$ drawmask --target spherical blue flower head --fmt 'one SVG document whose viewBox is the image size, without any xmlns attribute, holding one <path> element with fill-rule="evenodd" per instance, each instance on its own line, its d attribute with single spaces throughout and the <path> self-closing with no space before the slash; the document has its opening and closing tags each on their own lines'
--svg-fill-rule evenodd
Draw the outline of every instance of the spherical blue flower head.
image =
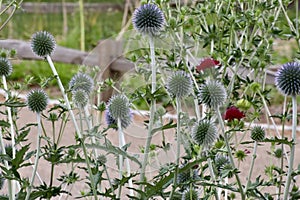
<svg viewBox="0 0 300 200">
<path fill-rule="evenodd" d="M 224 85 L 217 81 L 210 81 L 200 87 L 199 91 L 199 95 L 200 102 L 208 106 L 208 107 L 215 108 L 224 104 L 226 100 L 227 96 L 226 89 L 225 91 Z"/>
<path fill-rule="evenodd" d="M 71 91 L 79 90 L 79 89 L 83 90 L 89 95 L 93 90 L 94 84 L 93 80 L 89 75 L 82 73 L 78 73 L 72 77 L 69 83 L 69 87 Z"/>
<path fill-rule="evenodd" d="M 130 117 L 130 104 L 128 99 L 125 95 L 121 94 L 117 94 L 119 95 L 112 96 L 109 101 L 108 104 L 108 109 L 111 116 L 116 120 L 119 118 L 122 120 L 128 118 L 129 115 Z"/>
<path fill-rule="evenodd" d="M 7 58 L 0 57 L 0 76 L 3 76 L 8 77 L 12 72 L 12 66 L 10 62 Z"/>
<path fill-rule="evenodd" d="M 215 160 L 215 166 L 217 170 L 219 175 L 221 174 L 221 171 L 225 168 L 223 167 L 230 164 L 230 162 L 229 157 L 225 155 L 219 154 L 217 154 L 214 160 Z"/>
<path fill-rule="evenodd" d="M 27 105 L 31 111 L 39 113 L 46 109 L 48 102 L 48 97 L 44 91 L 42 90 L 32 90 L 27 96 Z"/>
<path fill-rule="evenodd" d="M 105 113 L 105 117 L 106 123 L 114 129 L 117 130 L 117 119 L 114 119 L 111 115 L 108 109 L 107 111 L 106 109 Z M 130 115 L 121 119 L 121 126 L 124 130 L 125 129 L 131 124 L 132 120 L 132 115 L 130 111 Z"/>
<path fill-rule="evenodd" d="M 176 71 L 169 79 L 167 85 L 167 89 L 169 93 L 173 96 L 178 97 L 184 97 L 190 94 L 192 90 L 192 81 L 190 77 L 186 72 L 182 71 Z"/>
<path fill-rule="evenodd" d="M 277 71 L 275 78 L 275 84 L 280 92 L 284 94 L 285 95 L 298 95 L 300 92 L 300 63 L 296 62 L 290 62 L 285 64 Z"/>
<path fill-rule="evenodd" d="M 77 107 L 82 109 L 83 108 L 87 105 L 89 99 L 89 95 L 83 90 L 81 89 L 76 90 L 72 91 L 72 100 L 75 104 Z"/>
<path fill-rule="evenodd" d="M 192 129 L 192 135 L 191 135 L 193 139 L 197 144 L 201 146 L 202 145 L 206 147 L 212 145 L 217 138 L 218 136 L 217 132 L 217 128 L 215 124 L 208 120 L 201 120 L 194 125 Z"/>
<path fill-rule="evenodd" d="M 56 44 L 54 37 L 49 33 L 45 31 L 40 31 L 33 34 L 31 41 L 31 46 L 32 50 L 37 56 L 44 57 L 51 55 L 55 48 Z"/>
<path fill-rule="evenodd" d="M 134 11 L 132 20 L 134 28 L 138 31 L 143 34 L 147 34 L 151 36 L 155 36 L 156 35 L 162 30 L 164 26 L 165 20 L 163 13 L 155 4 L 144 4 L 138 8 Z"/>
</svg>

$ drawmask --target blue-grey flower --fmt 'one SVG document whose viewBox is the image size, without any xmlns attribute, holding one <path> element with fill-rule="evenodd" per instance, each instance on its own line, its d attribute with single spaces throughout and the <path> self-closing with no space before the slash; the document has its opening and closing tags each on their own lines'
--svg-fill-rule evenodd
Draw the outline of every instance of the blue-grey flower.
<svg viewBox="0 0 300 200">
<path fill-rule="evenodd" d="M 199 87 L 199 94 L 198 94 L 200 102 L 208 106 L 208 107 L 215 108 L 224 104 L 226 100 L 227 96 L 226 89 L 225 91 L 224 85 L 217 81 L 208 81 L 208 82 Z"/>
<path fill-rule="evenodd" d="M 80 89 L 76 90 L 73 90 L 72 93 L 72 100 L 78 108 L 84 108 L 87 104 L 89 100 L 89 96 L 84 90 Z"/>
<path fill-rule="evenodd" d="M 217 138 L 218 137 L 217 128 L 215 124 L 208 120 L 200 120 L 193 126 L 192 131 L 192 137 L 195 142 L 199 145 L 202 145 L 206 147 L 212 145 Z"/>
<path fill-rule="evenodd" d="M 32 50 L 37 56 L 44 57 L 51 55 L 55 48 L 56 44 L 54 37 L 49 33 L 46 31 L 40 31 L 33 34 L 33 35 L 31 39 L 31 46 Z"/>
<path fill-rule="evenodd" d="M 12 66 L 10 61 L 6 58 L 0 57 L 0 76 L 3 76 L 8 77 L 12 72 Z"/>
<path fill-rule="evenodd" d="M 217 154 L 215 157 L 214 162 L 215 160 L 215 166 L 219 175 L 220 175 L 222 171 L 224 168 L 224 166 L 229 165 L 230 165 L 230 161 L 228 156 L 221 154 Z"/>
<path fill-rule="evenodd" d="M 119 95 L 115 95 L 110 98 L 108 104 L 108 109 L 110 114 L 113 118 L 113 119 L 117 120 L 119 117 L 122 121 L 122 119 L 127 119 L 130 114 L 130 104 L 128 99 L 125 95 L 121 94 L 117 94 Z"/>
<path fill-rule="evenodd" d="M 138 31 L 143 34 L 147 34 L 152 36 L 156 35 L 162 30 L 164 26 L 165 20 L 163 13 L 155 4 L 144 4 L 138 8 L 134 11 L 132 21 L 134 28 Z"/>
<path fill-rule="evenodd" d="M 169 93 L 173 96 L 181 98 L 182 97 L 184 97 L 190 94 L 192 90 L 192 81 L 190 77 L 186 72 L 182 71 L 176 71 L 168 80 L 167 85 L 167 89 Z"/>
<path fill-rule="evenodd" d="M 107 111 L 106 109 L 105 116 L 106 123 L 114 129 L 117 130 L 117 119 L 114 119 L 111 115 L 108 109 Z M 121 121 L 121 126 L 124 130 L 126 128 L 131 124 L 132 120 L 132 114 L 130 114 L 127 116 L 122 118 Z"/>
<path fill-rule="evenodd" d="M 32 90 L 27 96 L 27 105 L 31 111 L 39 113 L 46 109 L 48 102 L 48 97 L 44 91 L 42 90 Z"/>
<path fill-rule="evenodd" d="M 71 79 L 69 83 L 69 88 L 73 91 L 80 89 L 84 90 L 87 94 L 90 94 L 93 90 L 94 84 L 93 80 L 89 75 L 82 73 L 76 73 Z"/>
<path fill-rule="evenodd" d="M 298 62 L 290 62 L 285 64 L 277 71 L 275 78 L 275 84 L 280 92 L 284 94 L 285 95 L 298 95 L 300 92 L 300 63 Z"/>
</svg>

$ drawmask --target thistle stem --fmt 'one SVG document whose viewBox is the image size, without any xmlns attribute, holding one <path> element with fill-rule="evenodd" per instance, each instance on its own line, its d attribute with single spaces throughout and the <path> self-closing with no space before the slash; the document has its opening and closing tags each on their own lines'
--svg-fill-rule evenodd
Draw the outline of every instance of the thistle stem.
<svg viewBox="0 0 300 200">
<path fill-rule="evenodd" d="M 10 128 L 11 139 L 12 147 L 12 158 L 14 159 L 16 157 L 15 140 L 15 133 L 14 126 L 12 118 L 12 113 L 11 108 L 7 106 L 8 122 L 9 120 Z M 8 88 L 6 80 L 6 77 L 4 76 L 2 76 L 3 88 L 4 86 L 5 94 L 5 100 L 8 100 L 8 92 L 7 94 Z M 15 199 L 15 192 L 16 182 L 13 180 L 11 181 L 12 185 L 12 189 L 11 193 L 12 199 Z M 2 138 L 2 135 L 1 136 Z"/>
<path fill-rule="evenodd" d="M 296 143 L 296 137 L 297 119 L 297 102 L 296 95 L 292 95 L 292 142 L 290 156 L 288 167 L 287 180 L 285 186 L 284 194 L 284 198 L 282 199 L 288 199 L 289 197 L 289 192 L 292 176 L 294 162 L 294 158 Z"/>
<path fill-rule="evenodd" d="M 152 131 L 154 123 L 154 116 L 156 108 L 156 100 L 154 97 L 151 101 L 150 112 L 150 117 L 148 129 L 148 133 L 147 137 L 146 144 L 144 152 L 144 157 L 140 173 L 140 182 L 144 181 L 145 177 L 145 172 L 149 154 L 151 141 L 152 139 Z M 150 55 L 151 60 L 152 76 L 152 84 L 151 93 L 154 94 L 156 90 L 156 65 L 155 56 L 154 45 L 154 41 L 152 36 L 149 37 Z M 140 189 L 142 189 L 142 183 L 140 186 Z"/>
<path fill-rule="evenodd" d="M 117 121 L 118 129 L 119 143 L 119 148 L 122 149 L 122 138 L 121 133 L 122 135 L 122 129 L 118 128 L 120 127 L 121 127 L 121 121 L 118 117 Z M 123 157 L 120 153 L 119 158 L 119 176 L 120 180 L 122 179 L 123 163 Z M 118 197 L 119 199 L 121 195 L 121 191 L 122 187 L 123 186 L 119 185 L 119 190 Z"/>
<path fill-rule="evenodd" d="M 119 136 L 119 142 L 120 148 L 124 146 L 126 143 L 124 135 L 122 129 L 121 123 L 121 119 L 119 117 L 118 119 L 118 123 L 117 121 Z M 131 172 L 130 164 L 128 158 L 125 158 L 126 161 L 127 175 L 130 176 Z M 129 183 L 129 187 L 132 188 L 133 188 L 133 185 L 131 177 L 128 181 Z M 135 195 L 133 194 L 133 190 L 131 188 L 129 191 L 131 196 Z M 124 161 L 123 160 L 123 156 L 121 160 L 120 162 Z M 121 169 L 121 173 L 122 175 L 122 171 Z"/>
<path fill-rule="evenodd" d="M 63 96 L 66 105 L 74 125 L 76 133 L 77 133 L 80 143 L 82 147 L 86 162 L 91 184 L 92 189 L 95 200 L 97 200 L 97 194 L 96 187 L 93 176 L 92 171 L 90 165 L 90 160 L 89 160 L 85 144 L 84 143 L 83 137 L 81 133 L 75 118 L 75 116 L 71 108 L 70 103 L 66 94 L 63 86 L 59 76 L 54 65 L 50 56 L 48 55 L 47 54 L 46 58 L 49 64 L 54 76 L 57 80 L 58 84 Z"/>
<path fill-rule="evenodd" d="M 255 141 L 254 145 L 253 156 L 252 154 L 252 159 L 249 172 L 247 179 L 246 177 L 247 181 L 246 185 L 244 191 L 245 195 L 246 194 L 248 189 L 249 188 L 252 174 L 255 160 L 257 156 L 256 154 L 257 150 L 257 141 Z"/>
<path fill-rule="evenodd" d="M 221 127 L 222 133 L 223 133 L 226 146 L 228 153 L 228 157 L 229 155 L 230 162 L 233 168 L 237 168 L 235 166 L 234 160 L 232 154 L 231 148 L 229 143 L 229 139 L 226 132 L 225 133 L 225 128 L 224 124 L 219 108 L 216 109 L 216 110 L 219 123 Z M 236 180 L 240 191 L 241 197 L 242 200 L 245 200 L 245 196 L 241 182 L 239 176 L 235 173 Z"/>
<path fill-rule="evenodd" d="M 181 138 L 180 127 L 181 126 L 180 124 L 181 106 L 181 102 L 179 97 L 176 97 L 176 101 L 177 121 L 177 125 L 176 129 L 177 135 L 177 146 L 176 163 L 176 167 L 173 181 L 173 185 L 172 190 L 170 195 L 170 199 L 172 199 L 176 188 L 177 186 L 177 178 L 179 170 L 180 151 Z"/>
<path fill-rule="evenodd" d="M 40 113 L 36 113 L 37 121 L 37 129 L 38 127 L 37 133 L 37 137 L 36 154 L 35 159 L 34 166 L 32 174 L 30 181 L 30 185 L 28 186 L 27 193 L 25 199 L 26 200 L 28 200 L 30 197 L 31 191 L 37 170 L 39 159 L 40 152 L 41 136 L 42 129 L 41 128 L 41 120 Z"/>
<path fill-rule="evenodd" d="M 12 200 L 14 197 L 12 191 L 12 180 L 8 180 L 8 186 L 9 200 Z M 2 134 L 2 130 L 0 127 L 0 141 L 1 149 L 3 154 L 6 155 L 6 152 L 3 139 Z M 4 160 L 4 164 L 7 170 L 9 169 L 8 161 L 6 160 Z"/>
</svg>

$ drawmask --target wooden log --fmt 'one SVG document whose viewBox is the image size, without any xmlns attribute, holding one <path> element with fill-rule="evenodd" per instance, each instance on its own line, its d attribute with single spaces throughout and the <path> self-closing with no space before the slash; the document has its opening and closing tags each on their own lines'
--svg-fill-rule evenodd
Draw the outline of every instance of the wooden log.
<svg viewBox="0 0 300 200">
<path fill-rule="evenodd" d="M 108 78 L 111 78 L 115 80 L 119 80 L 123 75 L 125 73 L 133 69 L 134 69 L 134 64 L 128 60 L 122 57 L 122 42 L 118 42 L 114 40 L 104 40 L 90 53 L 85 52 L 60 46 L 56 46 L 56 49 L 51 57 L 54 62 L 59 62 L 64 63 L 81 65 L 90 66 L 100 66 L 102 70 L 98 75 L 97 80 L 104 80 Z M 6 40 L 0 40 L 0 48 L 7 49 L 12 49 L 16 50 L 16 58 L 23 60 L 42 60 L 43 58 L 37 56 L 32 52 L 31 47 L 29 42 L 18 40 L 8 39 Z M 109 99 L 114 90 L 110 89 L 102 93 L 101 100 L 106 101 Z"/>
<path fill-rule="evenodd" d="M 58 2 L 43 2 L 37 3 L 29 2 L 25 2 L 21 4 L 22 11 L 28 13 L 62 13 L 63 8 L 62 7 L 62 3 Z M 117 11 L 121 11 L 125 8 L 123 4 L 113 3 L 84 3 L 84 8 L 86 12 L 100 12 Z M 65 2 L 65 6 L 66 10 L 67 13 L 71 13 L 74 12 L 79 9 L 79 3 Z"/>
</svg>

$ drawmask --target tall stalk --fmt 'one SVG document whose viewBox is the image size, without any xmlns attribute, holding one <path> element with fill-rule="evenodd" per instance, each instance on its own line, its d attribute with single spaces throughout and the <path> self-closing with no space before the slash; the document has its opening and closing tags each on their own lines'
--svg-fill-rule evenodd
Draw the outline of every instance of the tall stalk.
<svg viewBox="0 0 300 200">
<path fill-rule="evenodd" d="M 150 115 L 150 119 L 148 128 L 148 132 L 145 149 L 144 152 L 144 157 L 140 173 L 140 180 L 141 182 L 144 181 L 145 177 L 145 172 L 148 160 L 148 155 L 150 150 L 150 146 L 152 138 L 152 131 L 154 123 L 154 116 L 156 108 L 156 99 L 154 98 L 151 99 Z M 152 79 L 151 92 L 153 95 L 156 90 L 156 64 L 155 57 L 154 42 L 154 38 L 151 36 L 149 36 L 150 55 L 151 61 Z M 142 187 L 142 186 L 143 185 L 139 186 Z"/>
<path fill-rule="evenodd" d="M 12 144 L 12 157 L 14 160 L 16 156 L 15 139 L 15 133 L 14 126 L 12 118 L 12 114 L 11 107 L 7 106 L 6 108 L 7 108 L 8 119 L 10 126 L 11 146 Z M 8 95 L 8 88 L 6 80 L 6 78 L 3 74 L 2 79 L 3 85 L 5 92 L 5 100 L 8 100 L 9 96 Z M 16 183 L 13 179 L 11 182 L 11 195 L 12 199 L 15 199 L 15 195 Z M 2 138 L 2 135 L 1 136 Z"/>
<path fill-rule="evenodd" d="M 34 167 L 31 178 L 30 179 L 30 184 L 27 190 L 27 194 L 26 195 L 25 200 L 28 200 L 30 197 L 31 191 L 35 178 L 35 177 L 37 170 L 39 159 L 40 152 L 41 136 L 42 131 L 41 124 L 41 117 L 40 113 L 36 113 L 37 123 L 38 123 L 37 127 L 38 127 L 37 139 L 36 154 L 35 158 Z"/>
<path fill-rule="evenodd" d="M 94 176 L 93 178 L 93 174 L 91 170 L 89 157 L 87 151 L 84 141 L 83 137 L 79 128 L 73 112 L 71 108 L 69 100 L 66 93 L 59 76 L 54 65 L 50 56 L 48 55 L 47 54 L 46 58 L 49 64 L 54 76 L 56 79 L 58 83 L 58 85 L 62 93 L 66 105 L 70 115 L 73 122 L 74 127 L 80 141 L 80 143 L 82 147 L 86 162 L 91 184 L 92 189 L 95 200 L 97 200 L 97 191 Z"/>
<path fill-rule="evenodd" d="M 221 127 L 222 133 L 223 133 L 226 146 L 227 149 L 230 162 L 233 168 L 237 168 L 235 166 L 234 160 L 232 154 L 231 148 L 229 143 L 229 139 L 227 135 L 227 132 L 225 132 L 225 128 L 221 113 L 220 112 L 219 108 L 216 109 L 216 110 L 219 123 Z M 242 185 L 239 177 L 238 174 L 235 173 L 236 180 L 238 185 L 242 200 L 245 200 L 245 195 L 243 190 L 243 186 Z"/>
<path fill-rule="evenodd" d="M 85 51 L 85 31 L 84 16 L 84 4 L 83 0 L 79 0 L 79 6 L 80 22 L 80 47 L 81 51 Z"/>
<path fill-rule="evenodd" d="M 289 163 L 288 164 L 288 168 L 287 179 L 285 185 L 284 194 L 284 198 L 282 199 L 287 199 L 289 198 L 290 182 L 291 184 L 292 175 L 293 171 L 294 159 L 296 144 L 296 137 L 297 119 L 297 102 L 296 95 L 292 95 L 292 143 L 291 147 Z"/>
</svg>

